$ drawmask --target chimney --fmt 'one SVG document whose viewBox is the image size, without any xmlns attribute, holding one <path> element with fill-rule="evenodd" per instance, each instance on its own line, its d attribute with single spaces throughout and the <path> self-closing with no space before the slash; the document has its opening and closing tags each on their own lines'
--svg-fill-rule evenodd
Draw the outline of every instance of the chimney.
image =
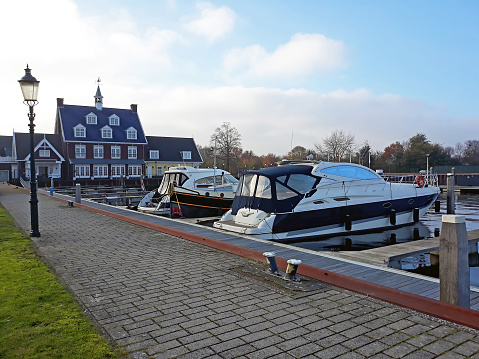
<svg viewBox="0 0 479 359">
<path fill-rule="evenodd" d="M 131 111 L 137 113 L 137 104 L 131 104 L 130 108 L 131 106 Z"/>
<path fill-rule="evenodd" d="M 64 105 L 64 99 L 62 98 L 57 98 L 57 107 L 63 107 Z"/>
</svg>

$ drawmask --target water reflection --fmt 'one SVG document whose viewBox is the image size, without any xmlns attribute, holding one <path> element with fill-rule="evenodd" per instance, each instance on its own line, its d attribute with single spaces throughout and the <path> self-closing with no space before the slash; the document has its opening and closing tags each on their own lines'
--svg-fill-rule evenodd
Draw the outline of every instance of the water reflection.
<svg viewBox="0 0 479 359">
<path fill-rule="evenodd" d="M 430 232 L 429 228 L 419 221 L 416 224 L 395 229 L 363 234 L 340 236 L 317 240 L 310 240 L 301 242 L 291 243 L 291 245 L 307 249 L 318 251 L 354 251 L 363 250 L 416 240 L 430 238 Z"/>
</svg>

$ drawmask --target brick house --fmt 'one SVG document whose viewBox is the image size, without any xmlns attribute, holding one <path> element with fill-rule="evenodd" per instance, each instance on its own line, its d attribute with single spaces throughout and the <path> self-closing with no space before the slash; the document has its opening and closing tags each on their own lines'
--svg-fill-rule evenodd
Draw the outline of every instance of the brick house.
<svg viewBox="0 0 479 359">
<path fill-rule="evenodd" d="M 130 178 L 140 177 L 144 173 L 145 157 L 145 149 L 147 142 L 137 111 L 137 105 L 133 103 L 129 109 L 107 108 L 103 106 L 103 97 L 98 86 L 95 96 L 95 106 L 66 105 L 63 98 L 57 98 L 57 110 L 55 124 L 55 134 L 60 135 L 63 143 L 63 152 L 68 162 L 63 171 L 63 178 L 76 180 L 81 179 L 101 179 Z"/>
</svg>

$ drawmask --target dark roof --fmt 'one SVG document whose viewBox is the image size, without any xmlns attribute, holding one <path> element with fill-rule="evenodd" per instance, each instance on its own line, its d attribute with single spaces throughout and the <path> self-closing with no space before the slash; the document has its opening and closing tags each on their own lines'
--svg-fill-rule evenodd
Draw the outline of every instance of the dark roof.
<svg viewBox="0 0 479 359">
<path fill-rule="evenodd" d="M 84 142 L 102 142 L 127 143 L 146 144 L 146 139 L 140 121 L 138 114 L 130 109 L 104 108 L 99 111 L 96 107 L 90 106 L 65 105 L 62 107 L 58 107 L 62 130 L 65 141 Z M 86 137 L 82 138 L 74 137 L 74 127 L 80 124 L 86 128 Z M 112 139 L 106 139 L 101 137 L 101 129 L 107 125 L 112 129 Z M 109 126 L 109 117 L 115 113 L 120 119 L 120 126 Z M 135 128 L 137 132 L 137 139 L 133 140 L 126 137 L 126 130 L 131 127 Z M 86 116 L 91 113 L 97 115 L 97 124 L 86 124 Z"/>
<path fill-rule="evenodd" d="M 12 142 L 13 136 L 0 136 L 0 157 L 8 157 L 12 156 Z"/>
<path fill-rule="evenodd" d="M 266 176 L 270 178 L 274 178 L 291 174 L 311 174 L 313 167 L 305 165 L 285 165 L 281 166 L 277 166 L 262 168 L 262 169 L 245 172 L 244 174 L 252 173 Z"/>
<path fill-rule="evenodd" d="M 15 141 L 16 155 L 16 159 L 21 161 L 26 159 L 26 158 L 30 153 L 30 133 L 14 133 Z M 63 154 L 62 144 L 60 135 L 50 134 L 34 133 L 34 144 L 35 148 L 43 139 L 45 137 L 46 139 L 55 149 L 62 157 L 66 157 Z"/>
<path fill-rule="evenodd" d="M 185 160 L 185 162 L 203 162 L 203 161 L 193 138 L 167 137 L 147 136 L 148 144 L 148 149 L 146 154 L 146 158 L 151 161 L 168 161 L 180 163 L 184 161 L 181 155 L 182 151 L 191 151 L 191 159 Z M 159 150 L 159 159 L 150 159 L 150 155 L 149 150 Z"/>
</svg>

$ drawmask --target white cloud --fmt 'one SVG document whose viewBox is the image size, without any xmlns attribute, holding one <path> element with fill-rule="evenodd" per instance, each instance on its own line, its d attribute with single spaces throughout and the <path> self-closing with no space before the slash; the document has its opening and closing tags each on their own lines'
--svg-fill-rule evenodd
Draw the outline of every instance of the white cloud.
<svg viewBox="0 0 479 359">
<path fill-rule="evenodd" d="M 290 41 L 277 47 L 272 53 L 268 53 L 261 45 L 254 45 L 242 48 L 237 48 L 228 52 L 224 58 L 224 68 L 227 76 L 243 75 L 268 78 L 269 77 L 278 77 L 282 78 L 286 77 L 305 76 L 320 71 L 328 71 L 340 68 L 345 65 L 346 48 L 342 41 L 330 39 L 321 34 L 303 34 L 300 33 L 293 35 Z"/>
<path fill-rule="evenodd" d="M 216 8 L 210 3 L 206 2 L 197 3 L 197 9 L 200 13 L 196 19 L 189 21 L 186 25 L 187 30 L 199 36 L 203 36 L 209 41 L 214 41 L 224 36 L 233 30 L 236 18 L 235 12 L 228 7 L 224 6 Z"/>
</svg>

